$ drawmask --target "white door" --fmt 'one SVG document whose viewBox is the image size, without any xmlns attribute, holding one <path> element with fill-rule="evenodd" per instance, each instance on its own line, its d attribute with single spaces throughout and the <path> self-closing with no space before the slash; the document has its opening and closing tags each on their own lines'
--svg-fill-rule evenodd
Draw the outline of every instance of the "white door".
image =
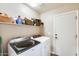
<svg viewBox="0 0 79 59">
<path fill-rule="evenodd" d="M 69 12 L 65 13 L 59 14 L 54 17 L 54 23 L 53 21 L 54 25 L 54 32 L 55 46 L 56 52 L 55 53 L 61 56 L 74 56 L 76 53 L 76 12 Z"/>
</svg>

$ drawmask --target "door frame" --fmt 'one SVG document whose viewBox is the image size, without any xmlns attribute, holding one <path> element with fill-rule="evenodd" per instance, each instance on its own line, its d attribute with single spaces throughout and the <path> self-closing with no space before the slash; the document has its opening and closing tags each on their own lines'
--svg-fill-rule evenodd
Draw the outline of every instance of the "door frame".
<svg viewBox="0 0 79 59">
<path fill-rule="evenodd" d="M 78 19 L 79 20 L 79 10 L 71 10 L 71 11 L 65 11 L 65 12 L 57 13 L 53 16 L 53 23 L 55 19 L 55 16 L 62 15 L 62 14 L 68 14 L 69 13 L 75 12 L 76 13 L 76 34 L 77 34 L 77 37 L 75 39 L 76 40 L 76 48 L 75 49 L 76 49 L 76 52 L 75 52 L 76 56 L 78 55 L 78 41 L 79 39 L 78 39 L 78 36 L 79 36 L 78 33 L 79 31 L 78 31 L 78 23 L 79 23 Z M 56 49 L 54 48 L 55 50 L 51 52 L 55 54 L 56 53 Z M 54 31 L 53 31 L 53 39 L 54 39 Z M 54 24 L 53 24 L 53 28 L 54 28 Z M 53 30 L 54 30 L 54 29 Z M 56 43 L 56 42 L 55 43 Z"/>
</svg>

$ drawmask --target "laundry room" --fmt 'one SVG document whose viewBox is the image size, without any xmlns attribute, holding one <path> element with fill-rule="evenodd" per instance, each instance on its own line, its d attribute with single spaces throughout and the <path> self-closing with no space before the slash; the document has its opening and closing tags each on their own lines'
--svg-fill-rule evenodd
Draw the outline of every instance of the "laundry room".
<svg viewBox="0 0 79 59">
<path fill-rule="evenodd" d="M 0 56 L 79 56 L 79 34 L 78 36 L 79 30 L 79 3 L 0 3 Z"/>
</svg>

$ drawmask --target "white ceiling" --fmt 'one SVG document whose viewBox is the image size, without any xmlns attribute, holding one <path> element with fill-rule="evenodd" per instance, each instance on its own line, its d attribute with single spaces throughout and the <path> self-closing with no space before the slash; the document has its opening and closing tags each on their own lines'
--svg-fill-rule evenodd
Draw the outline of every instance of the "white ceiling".
<svg viewBox="0 0 79 59">
<path fill-rule="evenodd" d="M 62 7 L 66 8 L 64 7 L 71 7 L 72 5 L 72 8 L 77 6 L 78 7 L 79 7 L 79 3 L 42 3 L 41 5 L 36 7 L 33 7 L 29 6 L 35 10 L 40 13 L 43 13 L 47 11 L 54 10 Z"/>
<path fill-rule="evenodd" d="M 39 6 L 35 8 L 34 9 L 38 11 L 40 13 L 41 13 L 51 10 L 58 8 L 64 4 L 56 3 L 44 3 Z"/>
</svg>

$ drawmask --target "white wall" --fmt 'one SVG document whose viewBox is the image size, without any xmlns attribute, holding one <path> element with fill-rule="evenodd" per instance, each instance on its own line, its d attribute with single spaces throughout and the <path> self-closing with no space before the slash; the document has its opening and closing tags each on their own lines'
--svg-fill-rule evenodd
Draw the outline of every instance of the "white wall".
<svg viewBox="0 0 79 59">
<path fill-rule="evenodd" d="M 51 51 L 53 49 L 52 44 L 53 32 L 53 13 L 49 12 L 47 12 L 40 15 L 41 20 L 44 22 L 44 34 L 49 37 L 50 37 L 51 41 L 50 39 L 51 43 Z"/>
<path fill-rule="evenodd" d="M 44 23 L 44 29 L 45 35 L 52 35 L 53 27 L 52 28 L 53 23 L 52 25 L 53 21 L 53 17 L 52 13 L 45 13 L 41 15 L 41 19 Z"/>
<path fill-rule="evenodd" d="M 23 5 L 25 4 L 17 3 L 0 3 L 0 12 L 6 13 L 10 16 L 14 18 L 15 18 L 19 15 L 24 17 L 25 16 L 28 18 L 39 18 L 39 14 L 38 13 L 27 6 Z"/>
</svg>

